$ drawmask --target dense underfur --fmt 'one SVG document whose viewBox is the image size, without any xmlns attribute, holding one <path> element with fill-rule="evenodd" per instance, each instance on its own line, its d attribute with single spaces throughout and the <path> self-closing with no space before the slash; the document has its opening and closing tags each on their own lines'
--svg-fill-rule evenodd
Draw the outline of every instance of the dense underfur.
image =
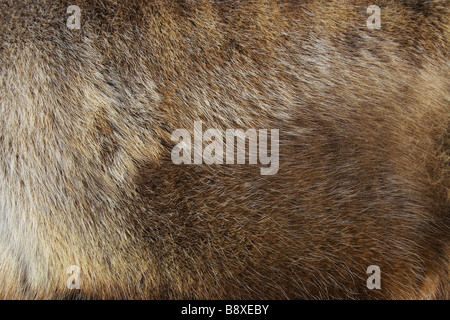
<svg viewBox="0 0 450 320">
<path fill-rule="evenodd" d="M 450 299 L 449 266 L 450 247 L 449 170 L 450 129 L 449 1 L 438 1 L 173 1 L 54 0 L 44 1 L 0 0 L 0 298 L 16 299 L 78 298 L 223 299 L 234 298 L 289 299 Z M 180 127 L 191 130 L 195 121 L 202 120 L 204 128 L 280 129 L 280 167 L 277 175 L 263 176 L 256 165 L 173 165 L 171 133 Z M 367 266 L 380 265 L 382 284 L 381 290 L 366 289 Z M 82 8 L 81 30 L 67 29 L 67 6 L 76 4 Z M 366 7 L 374 4 L 381 7 L 382 29 L 368 30 Z M 82 290 L 67 290 L 68 266 L 81 266 Z"/>
</svg>

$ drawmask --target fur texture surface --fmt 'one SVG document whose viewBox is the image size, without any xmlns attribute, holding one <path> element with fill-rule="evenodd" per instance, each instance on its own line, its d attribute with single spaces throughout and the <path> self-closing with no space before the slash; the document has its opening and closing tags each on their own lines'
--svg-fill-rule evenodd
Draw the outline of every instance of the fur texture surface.
<svg viewBox="0 0 450 320">
<path fill-rule="evenodd" d="M 450 9 L 449 1 L 274 1 L 152 1 L 110 0 L 44 1 L 0 0 L 0 298 L 7 299 L 126 299 L 450 299 L 450 206 L 449 150 L 450 142 L 450 67 L 449 63 Z M 256 165 L 176 165 L 171 162 L 172 132 L 180 128 L 191 129 L 199 119 L 205 128 L 280 129 L 280 169 L 275 176 L 261 176 Z M 368 290 L 366 267 L 377 264 L 381 270 L 381 290 Z M 67 290 L 67 268 L 74 264 L 81 268 L 81 290 Z M 381 7 L 381 30 L 369 30 L 366 25 L 368 5 Z M 68 5 L 81 7 L 81 30 L 70 30 L 66 25 Z"/>
</svg>

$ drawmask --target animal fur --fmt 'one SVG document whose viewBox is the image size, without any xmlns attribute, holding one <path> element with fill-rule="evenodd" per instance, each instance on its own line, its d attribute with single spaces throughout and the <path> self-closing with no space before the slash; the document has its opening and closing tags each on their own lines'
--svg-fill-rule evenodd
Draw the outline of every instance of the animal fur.
<svg viewBox="0 0 450 320">
<path fill-rule="evenodd" d="M 205 1 L 58 0 L 46 1 L 0 0 L 0 298 L 9 299 L 254 299 L 450 299 L 450 205 L 449 151 L 450 141 L 450 66 L 449 62 L 450 14 L 449 1 L 356 1 Z M 174 165 L 169 157 L 172 149 L 171 132 L 182 127 L 191 130 L 195 121 L 203 121 L 204 128 L 280 129 L 280 167 L 277 175 L 261 176 L 259 165 Z M 366 267 L 377 264 L 381 270 L 381 290 L 368 290 Z M 66 269 L 73 264 L 81 268 L 81 290 L 68 290 Z M 381 30 L 369 30 L 366 25 L 368 5 L 381 7 Z M 69 5 L 81 7 L 81 30 L 71 30 L 66 26 Z"/>
</svg>

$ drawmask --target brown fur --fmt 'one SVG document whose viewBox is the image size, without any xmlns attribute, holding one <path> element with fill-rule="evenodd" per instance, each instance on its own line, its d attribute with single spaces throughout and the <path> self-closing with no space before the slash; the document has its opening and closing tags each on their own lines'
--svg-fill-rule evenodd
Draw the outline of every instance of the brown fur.
<svg viewBox="0 0 450 320">
<path fill-rule="evenodd" d="M 449 167 L 450 124 L 449 7 L 448 1 L 127 1 L 100 0 L 84 1 L 34 1 L 0 0 L 0 298 L 46 299 L 51 298 L 215 299 L 242 298 L 283 299 L 449 299 L 450 214 Z M 280 169 L 275 176 L 261 176 L 255 165 L 175 165 L 170 161 L 171 133 L 178 128 L 192 129 L 195 120 L 202 120 L 205 128 L 280 129 Z M 371 265 L 381 266 L 382 289 L 372 291 L 366 288 L 366 268 Z M 82 8 L 81 31 L 66 28 L 67 6 L 75 4 Z M 382 29 L 368 31 L 366 8 L 373 3 L 381 7 Z M 69 291 L 66 287 L 69 265 L 81 266 L 82 290 Z"/>
</svg>

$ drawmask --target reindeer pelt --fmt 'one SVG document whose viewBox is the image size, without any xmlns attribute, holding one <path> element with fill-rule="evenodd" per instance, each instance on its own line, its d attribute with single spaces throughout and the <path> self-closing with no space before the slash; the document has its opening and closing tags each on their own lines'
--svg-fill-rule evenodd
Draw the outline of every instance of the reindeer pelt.
<svg viewBox="0 0 450 320">
<path fill-rule="evenodd" d="M 152 1 L 110 0 L 44 1 L 0 0 L 0 299 L 449 299 L 450 223 L 449 155 L 450 127 L 449 2 L 445 1 Z M 175 165 L 170 158 L 173 130 L 183 128 L 192 131 L 194 121 L 203 121 L 204 128 L 278 129 L 280 133 L 280 167 L 277 175 L 260 175 L 258 166 L 246 164 L 224 165 Z M 67 268 L 73 265 L 81 267 L 81 290 L 67 289 Z M 372 264 L 381 267 L 381 289 L 367 289 L 367 270 Z M 70 4 L 81 7 L 81 30 L 71 30 L 66 24 Z M 381 29 L 370 30 L 366 24 L 370 4 L 381 8 Z"/>
</svg>

